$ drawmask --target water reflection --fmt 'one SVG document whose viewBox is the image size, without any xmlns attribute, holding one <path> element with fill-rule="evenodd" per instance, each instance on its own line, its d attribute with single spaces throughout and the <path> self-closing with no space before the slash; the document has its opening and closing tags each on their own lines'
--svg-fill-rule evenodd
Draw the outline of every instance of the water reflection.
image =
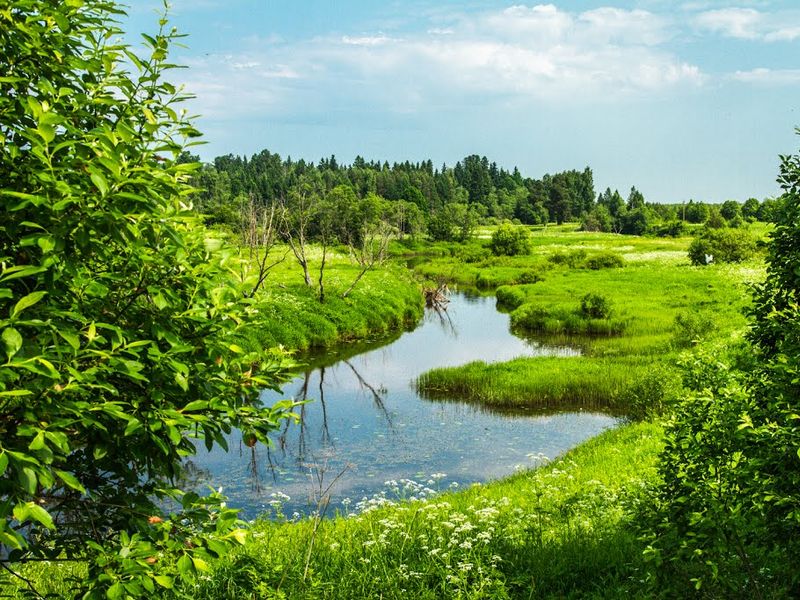
<svg viewBox="0 0 800 600">
<path fill-rule="evenodd" d="M 247 448 L 247 458 L 216 449 L 209 453 L 201 449 L 195 462 L 209 473 L 211 486 L 223 486 L 233 505 L 244 508 L 244 517 L 252 518 L 269 507 L 271 495 L 279 491 L 292 497 L 285 504 L 285 510 L 306 512 L 319 506 L 320 493 L 333 483 L 331 507 L 340 508 L 345 497 L 357 500 L 378 493 L 386 480 L 412 479 L 427 480 L 432 473 L 448 473 L 445 483 L 467 484 L 507 475 L 518 465 L 531 465 L 530 456 L 554 456 L 614 424 L 615 420 L 605 414 L 581 412 L 538 415 L 490 412 L 461 402 L 429 402 L 418 396 L 411 381 L 429 368 L 464 364 L 473 360 L 502 361 L 521 356 L 550 355 L 574 355 L 577 351 L 565 346 L 550 346 L 511 335 L 508 315 L 496 311 L 493 298 L 456 294 L 445 314 L 429 310 L 418 328 L 397 336 L 390 343 L 348 344 L 328 354 L 327 363 L 319 357 L 308 357 L 308 367 L 284 388 L 284 394 L 307 402 L 298 408 L 299 422 L 285 421 L 273 437 L 273 448 Z M 269 404 L 282 396 L 266 391 L 261 399 Z M 240 437 L 234 432 L 228 444 L 235 449 Z"/>
</svg>

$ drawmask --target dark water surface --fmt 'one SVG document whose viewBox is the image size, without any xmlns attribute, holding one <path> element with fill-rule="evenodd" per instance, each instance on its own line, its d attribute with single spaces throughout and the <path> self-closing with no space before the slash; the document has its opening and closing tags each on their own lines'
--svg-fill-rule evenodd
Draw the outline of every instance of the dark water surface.
<svg viewBox="0 0 800 600">
<path fill-rule="evenodd" d="M 428 310 L 420 326 L 387 344 L 352 356 L 356 349 L 346 346 L 310 362 L 323 365 L 299 376 L 285 386 L 283 396 L 268 392 L 261 397 L 266 404 L 287 397 L 312 400 L 296 410 L 302 418 L 300 423 L 286 423 L 274 436 L 273 449 L 244 447 L 237 432 L 229 437 L 230 452 L 200 449 L 189 467 L 205 483 L 222 488 L 233 506 L 242 508 L 245 519 L 272 510 L 278 492 L 290 496 L 281 503 L 286 514 L 311 512 L 320 493 L 332 483 L 330 509 L 353 507 L 364 497 L 372 498 L 387 489 L 387 481 L 413 480 L 434 489 L 466 485 L 508 475 L 521 466 L 533 466 L 545 456 L 551 458 L 614 425 L 617 419 L 603 414 L 586 412 L 545 415 L 503 414 L 460 402 L 431 402 L 417 395 L 412 381 L 430 368 L 461 365 L 474 360 L 503 361 L 519 356 L 574 355 L 577 351 L 563 347 L 548 347 L 516 337 L 509 332 L 509 316 L 496 311 L 494 298 L 454 294 L 446 315 Z"/>
</svg>

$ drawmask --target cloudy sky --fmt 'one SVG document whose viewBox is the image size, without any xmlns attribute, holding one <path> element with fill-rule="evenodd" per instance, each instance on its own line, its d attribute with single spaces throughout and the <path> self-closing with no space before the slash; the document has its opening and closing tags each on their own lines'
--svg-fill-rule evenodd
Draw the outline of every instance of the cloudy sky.
<svg viewBox="0 0 800 600">
<path fill-rule="evenodd" d="M 800 138 L 793 131 L 800 123 L 800 4 L 797 0 L 681 1 L 653 0 L 574 0 L 540 4 L 517 4 L 496 1 L 260 0 L 174 0 L 170 22 L 189 36 L 173 56 L 188 68 L 172 75 L 197 97 L 190 106 L 208 143 L 199 151 L 205 160 L 224 153 L 251 154 L 263 149 L 313 161 L 334 153 L 340 162 L 351 162 L 356 155 L 390 161 L 432 159 L 437 166 L 476 153 L 531 176 L 573 168 L 593 167 L 597 189 L 639 187 L 651 201 L 680 202 L 691 198 L 715 202 L 777 194 L 778 155 L 798 152 Z M 159 2 L 138 1 L 124 26 L 130 32 L 153 31 Z"/>
</svg>

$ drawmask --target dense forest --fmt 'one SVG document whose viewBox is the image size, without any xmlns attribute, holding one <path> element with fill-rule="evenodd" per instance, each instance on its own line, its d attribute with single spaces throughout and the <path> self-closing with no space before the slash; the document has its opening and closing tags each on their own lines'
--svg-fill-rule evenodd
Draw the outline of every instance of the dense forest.
<svg viewBox="0 0 800 600">
<path fill-rule="evenodd" d="M 650 203 L 634 185 L 625 198 L 617 189 L 596 193 L 592 169 L 588 167 L 544 175 L 539 179 L 522 175 L 516 166 L 510 172 L 484 156 L 469 155 L 450 168 L 445 164 L 436 169 L 431 161 L 392 163 L 366 160 L 359 156 L 349 165 L 339 163 L 334 155 L 316 163 L 282 158 L 279 154 L 264 150 L 248 158 L 227 154 L 203 165 L 194 178 L 196 208 L 207 216 L 208 224 L 239 225 L 242 206 L 251 198 L 266 204 L 283 201 L 302 189 L 313 189 L 320 199 L 335 189 L 359 199 L 371 196 L 390 201 L 401 218 L 397 224 L 403 232 L 413 235 L 425 232 L 434 240 L 464 240 L 477 222 L 493 224 L 502 221 L 533 225 L 579 221 L 584 230 L 639 235 L 677 236 L 681 234 L 685 223 L 739 226 L 745 221 L 770 221 L 775 208 L 775 199 L 759 200 L 751 198 L 741 203 L 730 199 L 720 206 L 692 200 L 678 204 Z M 180 160 L 197 163 L 200 157 L 185 153 Z"/>
</svg>

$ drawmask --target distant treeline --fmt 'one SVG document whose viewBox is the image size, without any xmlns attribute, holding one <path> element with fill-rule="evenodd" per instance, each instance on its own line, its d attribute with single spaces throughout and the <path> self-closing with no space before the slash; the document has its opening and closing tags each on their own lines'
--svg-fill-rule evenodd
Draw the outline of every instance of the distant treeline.
<svg viewBox="0 0 800 600">
<path fill-rule="evenodd" d="M 431 161 L 392 163 L 366 160 L 358 156 L 351 165 L 340 164 L 333 155 L 316 163 L 289 159 L 264 149 L 250 158 L 231 155 L 219 156 L 196 172 L 194 182 L 198 192 L 194 200 L 195 206 L 212 223 L 237 225 L 241 208 L 252 199 L 268 205 L 286 198 L 298 190 L 311 188 L 324 195 L 337 188 L 352 192 L 359 199 L 376 196 L 391 202 L 402 203 L 405 228 L 412 233 L 426 232 L 436 239 L 449 239 L 469 231 L 471 223 L 509 221 L 530 225 L 579 221 L 586 230 L 636 234 L 678 235 L 684 222 L 701 223 L 720 214 L 731 224 L 744 219 L 768 220 L 772 201 L 747 200 L 743 205 L 731 200 L 718 207 L 693 200 L 685 204 L 650 204 L 634 186 L 625 198 L 615 189 L 596 194 L 591 168 L 544 175 L 539 179 L 523 176 L 516 167 L 510 172 L 479 155 L 469 155 L 451 167 L 444 164 L 436 169 Z M 199 160 L 196 156 L 185 154 L 181 160 Z"/>
</svg>

